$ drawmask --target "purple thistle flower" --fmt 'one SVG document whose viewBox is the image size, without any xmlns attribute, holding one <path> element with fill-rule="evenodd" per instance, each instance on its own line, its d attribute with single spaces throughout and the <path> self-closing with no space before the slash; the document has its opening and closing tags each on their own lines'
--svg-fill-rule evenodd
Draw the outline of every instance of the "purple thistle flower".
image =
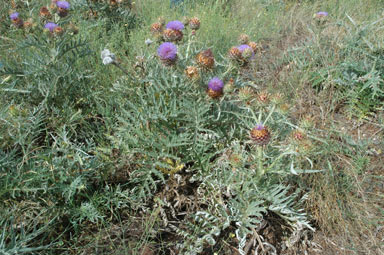
<svg viewBox="0 0 384 255">
<path fill-rule="evenodd" d="M 321 12 L 317 12 L 316 15 L 316 16 L 320 17 L 324 17 L 328 16 L 328 12 L 320 11 Z"/>
<path fill-rule="evenodd" d="M 70 6 L 69 2 L 65 1 L 57 1 L 56 3 L 57 7 L 64 9 L 69 9 L 70 7 Z"/>
<path fill-rule="evenodd" d="M 217 92 L 218 91 L 222 91 L 224 86 L 224 85 L 223 81 L 218 78 L 219 77 L 215 77 L 211 79 L 208 84 L 208 89 L 210 89 Z"/>
<path fill-rule="evenodd" d="M 58 25 L 54 23 L 50 22 L 48 22 L 44 27 L 44 28 L 50 30 L 48 31 L 53 32 L 53 31 L 57 26 L 58 28 Z"/>
<path fill-rule="evenodd" d="M 13 20 L 17 20 L 19 17 L 19 13 L 17 12 L 13 12 L 15 13 L 10 14 L 10 19 Z"/>
<path fill-rule="evenodd" d="M 242 45 L 241 45 L 237 47 L 240 51 L 242 53 L 245 49 L 249 49 L 253 51 L 251 47 L 249 45 L 245 44 L 244 44 Z"/>
<path fill-rule="evenodd" d="M 177 56 L 177 49 L 176 45 L 170 42 L 163 42 L 159 47 L 157 52 L 160 59 L 167 60 L 175 60 Z"/>
<path fill-rule="evenodd" d="M 179 31 L 184 29 L 184 24 L 180 21 L 176 20 L 174 21 L 170 21 L 166 26 L 167 29 L 177 30 Z"/>
<path fill-rule="evenodd" d="M 241 45 L 237 47 L 242 54 L 243 57 L 248 59 L 249 58 L 253 58 L 255 55 L 254 50 L 249 45 L 245 44 Z"/>
</svg>

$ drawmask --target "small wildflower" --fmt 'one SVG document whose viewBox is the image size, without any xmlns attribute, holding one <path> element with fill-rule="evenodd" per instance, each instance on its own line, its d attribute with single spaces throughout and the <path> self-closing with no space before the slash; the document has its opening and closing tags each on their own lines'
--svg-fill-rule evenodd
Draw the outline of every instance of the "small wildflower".
<svg viewBox="0 0 384 255">
<path fill-rule="evenodd" d="M 196 57 L 197 62 L 202 68 L 207 69 L 212 69 L 214 65 L 215 62 L 213 54 L 211 50 L 209 49 L 205 50 L 204 50 L 199 53 L 198 54 Z"/>
<path fill-rule="evenodd" d="M 181 21 L 175 20 L 176 21 L 171 21 L 167 23 L 166 28 L 169 29 L 180 31 L 184 29 L 184 25 Z"/>
<path fill-rule="evenodd" d="M 219 77 L 215 77 L 211 79 L 208 84 L 207 94 L 212 98 L 217 98 L 223 95 L 223 91 L 224 85 L 223 81 L 218 78 Z"/>
<path fill-rule="evenodd" d="M 199 75 L 198 68 L 194 66 L 188 66 L 185 70 L 185 75 L 186 73 L 187 77 L 193 80 L 197 80 L 199 77 Z"/>
<path fill-rule="evenodd" d="M 189 27 L 194 30 L 198 30 L 200 27 L 200 20 L 196 17 L 192 17 L 194 18 L 191 18 L 189 23 Z"/>
<path fill-rule="evenodd" d="M 170 42 L 165 42 L 160 45 L 157 52 L 160 59 L 164 65 L 169 66 L 174 65 L 177 59 L 177 46 L 174 44 Z"/>
<path fill-rule="evenodd" d="M 57 26 L 58 28 L 58 25 L 52 22 L 48 22 L 44 27 L 45 29 L 49 30 L 49 32 L 53 33 L 53 31 Z"/>
<path fill-rule="evenodd" d="M 251 130 L 250 135 L 251 139 L 258 145 L 261 146 L 266 145 L 269 143 L 271 136 L 271 135 L 267 127 L 263 126 L 262 124 L 258 124 Z"/>
</svg>

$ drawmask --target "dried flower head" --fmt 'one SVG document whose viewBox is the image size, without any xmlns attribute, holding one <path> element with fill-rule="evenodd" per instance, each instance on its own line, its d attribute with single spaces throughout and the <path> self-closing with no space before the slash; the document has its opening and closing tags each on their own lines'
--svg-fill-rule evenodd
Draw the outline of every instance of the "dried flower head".
<svg viewBox="0 0 384 255">
<path fill-rule="evenodd" d="M 167 66 L 174 65 L 177 59 L 177 46 L 174 44 L 170 42 L 163 42 L 159 47 L 157 51 L 159 57 L 162 62 Z"/>
<path fill-rule="evenodd" d="M 241 60 L 242 56 L 242 54 L 240 50 L 239 51 L 238 47 L 233 47 L 229 50 L 228 54 L 230 59 L 235 60 Z"/>
<path fill-rule="evenodd" d="M 266 145 L 269 143 L 271 136 L 271 135 L 267 127 L 263 126 L 262 124 L 258 124 L 251 130 L 250 135 L 251 139 L 258 145 L 261 146 Z"/>
<path fill-rule="evenodd" d="M 57 26 L 58 28 L 58 25 L 52 22 L 48 22 L 44 27 L 45 29 L 49 30 L 49 32 L 53 33 L 53 31 Z"/>
<path fill-rule="evenodd" d="M 249 42 L 248 45 L 252 48 L 254 53 L 255 53 L 260 49 L 259 45 L 255 42 Z"/>
<path fill-rule="evenodd" d="M 238 39 L 239 43 L 242 44 L 248 44 L 249 40 L 249 36 L 245 34 L 240 34 L 239 38 Z"/>
<path fill-rule="evenodd" d="M 182 40 L 183 36 L 183 35 L 182 31 L 179 30 L 167 29 L 163 31 L 163 38 L 165 41 L 172 42 L 177 42 Z"/>
<path fill-rule="evenodd" d="M 199 72 L 197 67 L 193 66 L 189 66 L 185 69 L 185 73 L 187 77 L 191 79 L 196 80 L 199 78 Z"/>
<path fill-rule="evenodd" d="M 162 33 L 163 29 L 163 24 L 162 24 L 158 22 L 152 24 L 150 29 L 152 33 Z"/>
<path fill-rule="evenodd" d="M 184 29 L 184 25 L 181 21 L 175 20 L 176 21 L 171 21 L 167 23 L 166 28 L 169 29 L 180 31 Z"/>
<path fill-rule="evenodd" d="M 194 17 L 190 19 L 189 24 L 190 28 L 194 30 L 198 30 L 200 27 L 200 20 L 196 17 Z"/>
<path fill-rule="evenodd" d="M 202 68 L 207 69 L 212 69 L 214 66 L 215 61 L 214 58 L 213 53 L 210 48 L 206 50 L 204 50 L 197 54 L 196 59 L 197 62 Z"/>
<path fill-rule="evenodd" d="M 39 16 L 44 19 L 48 19 L 52 17 L 52 16 L 47 7 L 46 6 L 42 6 L 44 7 L 41 7 L 39 12 Z"/>
<path fill-rule="evenodd" d="M 223 81 L 218 78 L 219 77 L 215 77 L 211 79 L 208 84 L 207 94 L 212 98 L 217 98 L 221 96 L 222 96 L 223 92 L 224 85 Z"/>
</svg>

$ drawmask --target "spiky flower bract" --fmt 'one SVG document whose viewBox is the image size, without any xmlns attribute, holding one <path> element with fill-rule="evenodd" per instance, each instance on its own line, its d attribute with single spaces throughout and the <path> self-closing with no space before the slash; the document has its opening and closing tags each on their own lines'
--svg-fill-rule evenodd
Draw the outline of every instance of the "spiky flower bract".
<svg viewBox="0 0 384 255">
<path fill-rule="evenodd" d="M 162 62 L 166 65 L 172 65 L 176 62 L 177 58 L 177 46 L 174 44 L 170 42 L 163 42 L 159 47 L 157 51 L 159 57 Z"/>
<path fill-rule="evenodd" d="M 214 65 L 215 62 L 213 52 L 209 49 L 202 51 L 196 56 L 197 62 L 199 65 L 205 69 L 212 69 Z"/>
<path fill-rule="evenodd" d="M 200 27 L 200 20 L 196 17 L 194 17 L 190 19 L 189 24 L 190 28 L 194 30 L 198 30 Z"/>
<path fill-rule="evenodd" d="M 256 144 L 261 146 L 266 145 L 269 143 L 271 136 L 269 131 L 267 127 L 261 124 L 258 124 L 251 130 L 250 135 L 251 138 Z"/>
</svg>

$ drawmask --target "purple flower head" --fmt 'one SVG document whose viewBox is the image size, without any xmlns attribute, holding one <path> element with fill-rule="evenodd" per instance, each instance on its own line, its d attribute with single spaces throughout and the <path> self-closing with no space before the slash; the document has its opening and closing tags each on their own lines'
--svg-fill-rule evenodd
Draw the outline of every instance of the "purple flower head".
<svg viewBox="0 0 384 255">
<path fill-rule="evenodd" d="M 58 28 L 58 25 L 54 23 L 50 22 L 48 22 L 44 27 L 44 28 L 50 30 L 48 31 L 53 32 L 53 31 L 57 26 Z"/>
<path fill-rule="evenodd" d="M 242 45 L 241 45 L 237 47 L 240 51 L 241 53 L 246 49 L 251 49 L 252 51 L 252 49 L 249 45 L 245 44 L 244 44 Z"/>
<path fill-rule="evenodd" d="M 57 1 L 56 3 L 57 7 L 64 9 L 69 9 L 70 7 L 70 6 L 69 2 L 65 1 Z"/>
<path fill-rule="evenodd" d="M 248 58 L 253 58 L 255 56 L 254 51 L 249 45 L 245 44 L 244 44 L 242 45 L 241 45 L 237 47 L 242 54 L 243 57 Z"/>
<path fill-rule="evenodd" d="M 211 79 L 208 84 L 208 88 L 214 91 L 219 91 L 223 90 L 224 85 L 223 81 L 218 78 L 219 77 L 215 77 Z"/>
<path fill-rule="evenodd" d="M 322 12 L 318 12 L 317 11 L 316 16 L 320 17 L 324 17 L 328 16 L 328 12 L 320 11 Z"/>
<path fill-rule="evenodd" d="M 157 52 L 159 57 L 162 59 L 169 60 L 175 60 L 177 56 L 177 49 L 176 45 L 170 42 L 163 42 L 159 47 Z"/>
<path fill-rule="evenodd" d="M 260 123 L 256 125 L 255 128 L 257 130 L 263 130 L 265 128 L 263 124 L 261 123 Z"/>
<path fill-rule="evenodd" d="M 176 20 L 174 21 L 170 21 L 166 26 L 167 29 L 177 30 L 179 31 L 184 29 L 184 24 L 180 21 Z"/>
<path fill-rule="evenodd" d="M 10 14 L 10 19 L 13 20 L 17 20 L 19 17 L 19 13 L 17 12 L 13 12 L 15 13 Z"/>
</svg>

